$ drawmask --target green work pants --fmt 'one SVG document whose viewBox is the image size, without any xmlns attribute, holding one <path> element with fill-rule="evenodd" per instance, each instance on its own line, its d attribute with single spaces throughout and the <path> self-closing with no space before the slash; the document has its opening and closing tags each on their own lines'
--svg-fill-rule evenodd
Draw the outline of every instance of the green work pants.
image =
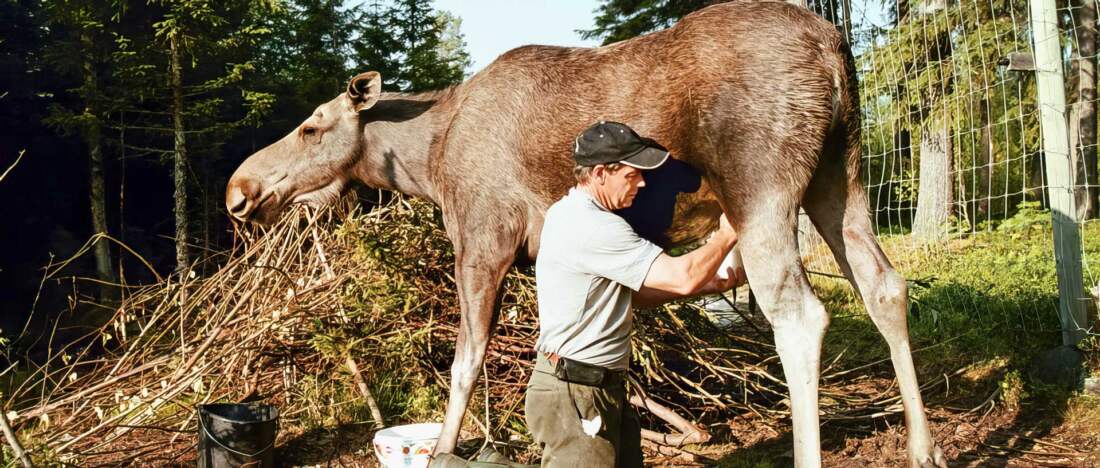
<svg viewBox="0 0 1100 468">
<path fill-rule="evenodd" d="M 554 376 L 551 363 L 539 352 L 535 368 L 527 387 L 525 406 L 526 422 L 535 440 L 542 448 L 542 467 L 643 467 L 640 428 L 637 413 L 627 399 L 625 383 L 621 377 L 612 378 L 599 386 L 589 386 L 561 381 Z M 598 415 L 603 423 L 594 437 L 584 433 L 581 419 L 592 421 Z"/>
</svg>

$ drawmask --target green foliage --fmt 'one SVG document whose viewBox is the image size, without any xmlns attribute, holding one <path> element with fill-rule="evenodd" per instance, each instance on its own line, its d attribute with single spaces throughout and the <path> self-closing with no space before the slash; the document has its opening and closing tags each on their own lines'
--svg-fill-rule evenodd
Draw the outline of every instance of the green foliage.
<svg viewBox="0 0 1100 468">
<path fill-rule="evenodd" d="M 172 152 L 175 144 L 168 112 L 171 94 L 168 60 L 168 38 L 177 38 L 183 54 L 184 125 L 191 141 L 190 158 L 215 159 L 220 155 L 220 146 L 232 137 L 241 126 L 260 123 L 272 107 L 274 95 L 257 89 L 255 60 L 250 51 L 269 37 L 271 30 L 259 23 L 267 14 L 279 11 L 278 4 L 267 0 L 244 0 L 217 2 L 206 0 L 188 0 L 129 3 L 105 1 L 91 2 L 44 1 L 51 36 L 47 39 L 52 45 L 48 62 L 52 70 L 80 84 L 69 91 L 80 100 L 59 99 L 50 105 L 51 114 L 44 122 L 67 135 L 77 129 L 104 128 L 105 154 L 126 153 L 128 145 L 145 148 L 162 157 Z M 125 146 L 119 132 L 129 129 Z"/>
<path fill-rule="evenodd" d="M 260 74 L 273 80 L 279 85 L 279 93 L 292 99 L 304 101 L 302 106 L 314 106 L 330 99 L 342 90 L 351 74 L 355 71 L 349 60 L 355 52 L 355 45 L 366 27 L 358 23 L 360 7 L 345 8 L 340 0 L 296 0 L 287 2 L 285 7 L 263 19 L 264 27 L 274 32 L 269 39 L 259 45 Z"/>
<path fill-rule="evenodd" d="M 907 236 L 883 236 L 884 249 L 897 268 L 909 281 L 910 306 L 909 327 L 913 349 L 929 348 L 914 355 L 922 374 L 932 375 L 952 371 L 973 363 L 1002 360 L 1009 369 L 1024 369 L 1036 354 L 1060 344 L 1060 326 L 1058 318 L 1058 294 L 1053 253 L 1050 213 L 1038 209 L 1037 202 L 1022 203 L 1017 214 L 994 229 L 957 238 L 938 248 L 916 248 Z M 861 350 L 858 356 L 847 354 L 851 366 L 889 358 L 888 349 L 864 310 L 863 304 L 847 283 L 832 279 L 814 278 L 815 289 L 834 317 L 825 344 L 827 354 L 836 354 L 847 348 Z M 1089 239 L 1100 236 L 1100 224 L 1091 223 L 1084 226 L 1085 264 L 1100 262 L 1100 243 Z"/>
<path fill-rule="evenodd" d="M 872 204 L 878 209 L 905 209 L 915 203 L 920 154 L 913 154 L 926 130 L 947 128 L 953 139 L 956 194 L 960 210 L 981 211 L 964 213 L 972 221 L 1010 217 L 1014 205 L 1031 194 L 1019 188 L 1036 184 L 1030 179 L 1035 171 L 1039 146 L 1039 121 L 1035 118 L 1021 118 L 1036 109 L 1036 90 L 1030 74 L 1009 72 L 997 63 L 1010 52 L 1030 49 L 1025 2 L 1001 0 L 976 4 L 948 4 L 947 8 L 930 13 L 908 12 L 891 29 L 879 30 L 860 45 L 857 58 L 864 123 L 865 181 L 871 184 L 886 181 L 895 188 L 885 193 L 871 191 Z M 983 132 L 990 139 L 988 158 L 984 152 Z M 1000 190 L 1005 192 L 1000 200 L 990 201 Z"/>
<path fill-rule="evenodd" d="M 666 1 L 640 0 L 605 0 L 596 10 L 595 25 L 593 29 L 580 31 L 582 37 L 586 39 L 603 38 L 606 45 L 670 26 L 684 16 L 715 2 L 706 0 Z"/>
<path fill-rule="evenodd" d="M 381 73 L 385 89 L 401 89 L 400 78 L 402 66 L 399 54 L 403 47 L 391 13 L 389 9 L 385 9 L 375 0 L 365 11 L 360 20 L 364 27 L 361 38 L 353 44 L 356 60 L 360 71 L 374 70 Z"/>
<path fill-rule="evenodd" d="M 999 225 L 997 229 L 1003 231 L 1015 231 L 1035 229 L 1040 229 L 1050 224 L 1051 218 L 1050 211 L 1041 209 L 1041 203 L 1034 201 L 1022 202 L 1017 206 L 1017 212 L 1013 217 L 1006 220 Z"/>
<path fill-rule="evenodd" d="M 1007 372 L 1003 378 L 999 381 L 1000 393 L 1000 398 L 1009 409 L 1018 409 L 1022 401 L 1028 398 L 1028 393 L 1024 386 L 1024 381 L 1018 369 L 1014 369 Z"/>
<path fill-rule="evenodd" d="M 438 228 L 437 209 L 423 202 L 415 201 L 411 203 L 394 203 L 370 217 L 349 216 L 336 232 L 338 237 L 357 246 L 352 255 L 352 263 L 369 266 L 368 273 L 355 278 L 343 292 L 341 320 L 312 321 L 310 345 L 336 366 L 343 368 L 346 357 L 352 357 L 369 378 L 371 388 L 388 422 L 439 419 L 444 397 L 433 375 L 424 372 L 441 356 L 450 356 L 449 344 L 433 343 L 431 327 L 410 326 L 407 322 L 414 315 L 424 316 L 422 309 L 453 310 L 453 283 L 449 276 L 429 273 L 449 270 L 453 260 L 450 244 Z M 342 378 L 344 387 L 354 388 L 350 374 Z"/>
<path fill-rule="evenodd" d="M 403 56 L 402 65 L 398 72 L 397 84 L 405 91 L 422 91 L 442 88 L 462 81 L 464 68 L 469 64 L 469 56 L 465 53 L 461 35 L 459 31 L 460 21 L 451 14 L 433 12 L 430 0 L 397 0 L 391 12 L 392 24 L 402 47 L 401 52 Z"/>
</svg>

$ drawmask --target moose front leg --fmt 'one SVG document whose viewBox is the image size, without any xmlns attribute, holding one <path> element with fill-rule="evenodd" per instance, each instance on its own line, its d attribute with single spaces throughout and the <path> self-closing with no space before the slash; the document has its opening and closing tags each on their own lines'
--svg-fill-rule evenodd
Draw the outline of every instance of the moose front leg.
<svg viewBox="0 0 1100 468">
<path fill-rule="evenodd" d="M 451 387 L 442 432 L 435 448 L 435 454 L 451 453 L 456 446 L 463 419 L 483 362 L 490 337 L 491 329 L 496 320 L 498 296 L 501 284 L 512 259 L 498 258 L 486 258 L 493 256 L 467 253 L 456 261 L 456 280 L 461 311 L 461 320 L 455 348 L 455 355 L 451 370 Z"/>
</svg>

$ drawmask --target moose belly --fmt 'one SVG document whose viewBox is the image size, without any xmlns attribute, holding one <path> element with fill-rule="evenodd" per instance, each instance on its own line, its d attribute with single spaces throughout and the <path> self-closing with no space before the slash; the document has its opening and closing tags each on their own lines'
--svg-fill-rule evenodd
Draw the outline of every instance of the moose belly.
<svg viewBox="0 0 1100 468">
<path fill-rule="evenodd" d="M 670 159 L 660 167 L 643 173 L 646 185 L 640 189 L 631 207 L 615 211 L 626 220 L 639 235 L 666 249 L 696 242 L 702 239 L 717 227 L 718 219 L 722 212 L 715 195 L 698 171 L 682 161 Z"/>
</svg>

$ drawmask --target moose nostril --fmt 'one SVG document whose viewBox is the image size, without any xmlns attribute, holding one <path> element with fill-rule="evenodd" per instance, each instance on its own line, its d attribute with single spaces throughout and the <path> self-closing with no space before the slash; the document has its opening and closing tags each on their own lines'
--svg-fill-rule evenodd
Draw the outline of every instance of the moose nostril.
<svg viewBox="0 0 1100 468">
<path fill-rule="evenodd" d="M 255 183 L 248 180 L 242 181 L 231 181 L 227 188 L 226 199 L 226 206 L 230 214 L 239 219 L 245 219 L 253 207 L 253 201 L 258 196 L 258 191 Z"/>
<path fill-rule="evenodd" d="M 246 198 L 239 188 L 235 187 L 228 192 L 226 202 L 229 212 L 236 214 L 244 208 L 247 203 L 247 199 Z"/>
</svg>

